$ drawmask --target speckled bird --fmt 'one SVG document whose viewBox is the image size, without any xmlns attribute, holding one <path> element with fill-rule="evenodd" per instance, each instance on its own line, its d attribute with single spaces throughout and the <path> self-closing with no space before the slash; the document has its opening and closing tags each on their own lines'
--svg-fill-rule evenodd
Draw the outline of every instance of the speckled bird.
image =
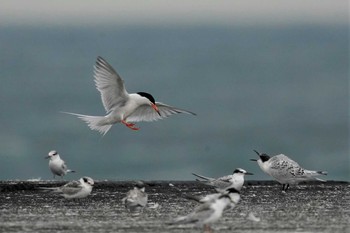
<svg viewBox="0 0 350 233">
<path fill-rule="evenodd" d="M 254 150 L 258 155 L 260 159 L 250 159 L 253 161 L 257 161 L 258 165 L 264 172 L 272 177 L 282 184 L 282 190 L 286 192 L 290 185 L 298 184 L 300 182 L 305 181 L 316 180 L 325 182 L 325 181 L 316 177 L 316 176 L 321 175 L 327 175 L 327 172 L 323 171 L 317 171 L 307 170 L 301 167 L 299 164 L 283 154 L 276 155 L 272 157 L 264 153 L 260 153 Z"/>
</svg>

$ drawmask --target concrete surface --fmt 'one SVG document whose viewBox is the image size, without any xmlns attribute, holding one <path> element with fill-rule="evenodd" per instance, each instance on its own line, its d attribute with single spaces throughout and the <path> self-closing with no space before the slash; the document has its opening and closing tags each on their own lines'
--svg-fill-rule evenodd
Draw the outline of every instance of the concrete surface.
<svg viewBox="0 0 350 233">
<path fill-rule="evenodd" d="M 168 184 L 170 182 L 187 194 L 205 194 L 213 191 L 210 187 L 191 181 L 149 181 L 146 190 L 149 195 L 149 202 L 159 203 L 159 209 L 146 209 L 138 216 L 132 216 L 122 205 L 121 200 L 127 191 L 132 188 L 134 182 L 110 181 L 97 181 L 92 193 L 88 198 L 77 200 L 67 200 L 56 194 L 40 190 L 40 187 L 51 187 L 63 185 L 65 181 L 0 181 L 0 232 L 200 232 L 204 230 L 193 225 L 166 225 L 175 217 L 189 213 L 197 204 L 184 198 Z M 274 181 L 247 181 L 241 192 L 241 201 L 235 209 L 227 211 L 219 221 L 211 226 L 215 232 L 346 232 L 350 232 L 350 199 L 349 194 L 350 182 L 343 182 L 329 181 L 325 183 L 310 183 L 293 186 L 284 194 L 281 190 L 281 186 Z"/>
</svg>

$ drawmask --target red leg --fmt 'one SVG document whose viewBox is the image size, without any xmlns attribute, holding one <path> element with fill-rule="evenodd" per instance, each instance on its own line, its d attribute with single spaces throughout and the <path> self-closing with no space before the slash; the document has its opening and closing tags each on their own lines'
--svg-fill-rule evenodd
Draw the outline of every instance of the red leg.
<svg viewBox="0 0 350 233">
<path fill-rule="evenodd" d="M 133 123 L 129 123 L 123 120 L 121 122 L 129 128 L 133 130 L 139 130 L 139 128 L 135 127 L 135 124 Z"/>
<path fill-rule="evenodd" d="M 204 226 L 204 232 L 207 233 L 212 233 L 212 229 L 211 229 L 210 225 L 206 224 Z"/>
</svg>

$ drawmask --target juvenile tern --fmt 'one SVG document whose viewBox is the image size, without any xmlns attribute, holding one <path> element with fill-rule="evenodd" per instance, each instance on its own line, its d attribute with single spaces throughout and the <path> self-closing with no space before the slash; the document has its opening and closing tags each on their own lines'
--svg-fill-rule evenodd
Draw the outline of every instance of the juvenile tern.
<svg viewBox="0 0 350 233">
<path fill-rule="evenodd" d="M 62 177 L 68 173 L 74 173 L 75 171 L 68 169 L 67 166 L 63 160 L 61 159 L 59 154 L 54 150 L 53 150 L 48 153 L 48 156 L 44 157 L 47 159 L 49 158 L 49 167 L 53 175 L 54 179 L 56 175 Z"/>
<path fill-rule="evenodd" d="M 307 170 L 301 167 L 299 164 L 283 154 L 276 155 L 272 157 L 264 153 L 260 153 L 254 150 L 260 158 L 258 159 L 251 159 L 252 161 L 256 161 L 261 169 L 266 173 L 271 176 L 275 179 L 282 184 L 282 190 L 286 192 L 289 187 L 289 185 L 293 185 L 303 181 L 314 180 L 325 181 L 314 176 L 323 175 L 327 175 L 327 172 L 323 171 L 317 171 Z"/>
<path fill-rule="evenodd" d="M 106 111 L 107 116 L 92 116 L 66 112 L 68 114 L 74 115 L 86 122 L 91 129 L 99 132 L 104 135 L 109 131 L 113 124 L 122 123 L 132 130 L 138 130 L 138 129 L 133 122 L 146 121 L 154 121 L 165 118 L 171 115 L 181 113 L 196 115 L 195 113 L 182 109 L 174 107 L 155 101 L 154 97 L 150 94 L 145 92 L 141 92 L 129 94 L 125 88 L 124 81 L 110 64 L 101 57 L 98 57 L 94 69 L 94 80 L 98 91 L 100 92 L 103 105 Z"/>
<path fill-rule="evenodd" d="M 83 177 L 78 180 L 80 181 L 72 181 L 60 187 L 52 188 L 41 188 L 47 190 L 51 190 L 55 193 L 60 193 L 63 197 L 67 199 L 84 198 L 88 196 L 91 193 L 94 182 L 92 178 L 88 177 Z"/>
<path fill-rule="evenodd" d="M 196 180 L 207 185 L 212 186 L 219 189 L 224 190 L 230 187 L 232 187 L 239 191 L 240 191 L 244 183 L 244 176 L 247 175 L 253 175 L 253 174 L 241 168 L 238 168 L 234 170 L 232 175 L 229 175 L 217 178 L 212 178 L 192 173 L 194 175 L 204 180 Z"/>
<path fill-rule="evenodd" d="M 206 196 L 193 195 L 185 194 L 184 197 L 188 199 L 193 200 L 200 203 L 212 202 L 214 200 L 220 197 L 221 195 L 226 194 L 230 195 L 232 201 L 229 206 L 231 208 L 235 207 L 235 206 L 238 202 L 240 199 L 240 195 L 236 195 L 240 193 L 237 189 L 231 187 L 225 190 L 221 190 L 216 193 L 210 194 L 204 195 Z M 234 191 L 235 190 L 237 191 Z"/>
<path fill-rule="evenodd" d="M 126 195 L 127 196 L 123 198 L 122 201 L 125 206 L 130 212 L 135 213 L 141 212 L 146 206 L 148 201 L 148 195 L 145 191 L 145 187 L 143 182 L 138 182 L 133 189 L 129 190 Z"/>
<path fill-rule="evenodd" d="M 212 200 L 204 203 L 200 205 L 191 213 L 185 216 L 179 217 L 169 224 L 182 224 L 193 223 L 199 227 L 204 226 L 205 231 L 211 229 L 209 224 L 213 223 L 219 220 L 221 217 L 225 208 L 229 206 L 232 203 L 237 204 L 240 198 L 239 192 L 233 188 L 227 189 L 227 193 L 223 194 Z"/>
</svg>

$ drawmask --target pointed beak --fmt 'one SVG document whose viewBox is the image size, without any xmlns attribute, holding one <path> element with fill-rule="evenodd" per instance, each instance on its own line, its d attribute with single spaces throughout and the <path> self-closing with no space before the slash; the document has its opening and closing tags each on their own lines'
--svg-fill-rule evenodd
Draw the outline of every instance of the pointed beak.
<svg viewBox="0 0 350 233">
<path fill-rule="evenodd" d="M 255 175 L 253 173 L 247 172 L 246 171 L 245 175 Z"/>
<path fill-rule="evenodd" d="M 152 105 L 151 105 L 153 109 L 157 112 L 159 116 L 161 116 L 160 112 L 157 106 L 155 106 L 157 105 L 152 103 Z"/>
<path fill-rule="evenodd" d="M 255 153 L 260 156 L 260 153 L 258 151 L 254 150 Z"/>
<path fill-rule="evenodd" d="M 50 158 L 49 154 L 48 156 L 43 157 L 46 159 Z"/>
<path fill-rule="evenodd" d="M 257 159 L 250 159 L 250 161 L 255 161 L 255 162 L 259 160 Z"/>
</svg>

